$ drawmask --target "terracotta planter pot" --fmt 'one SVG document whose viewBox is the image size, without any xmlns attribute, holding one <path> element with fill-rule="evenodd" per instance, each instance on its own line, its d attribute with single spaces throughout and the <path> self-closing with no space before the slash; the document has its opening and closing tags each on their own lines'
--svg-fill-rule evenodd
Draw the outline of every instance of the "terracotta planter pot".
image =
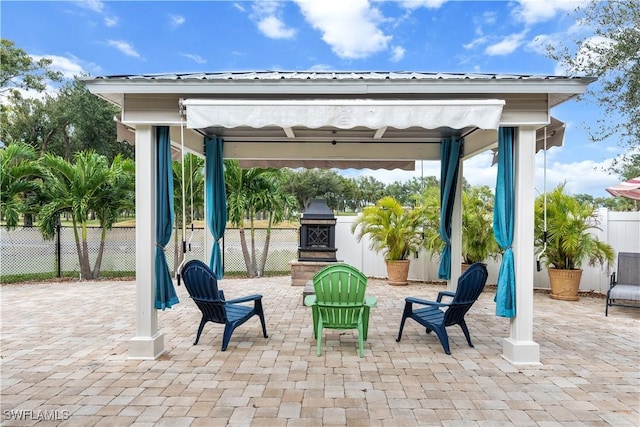
<svg viewBox="0 0 640 427">
<path fill-rule="evenodd" d="M 387 270 L 388 276 L 388 284 L 396 286 L 408 285 L 408 275 L 410 263 L 410 260 L 398 260 L 396 261 L 386 261 Z"/>
<path fill-rule="evenodd" d="M 550 281 L 551 291 L 550 298 L 555 299 L 569 301 L 578 301 L 579 299 L 578 292 L 580 284 L 582 272 L 582 269 L 570 270 L 566 270 L 549 268 L 548 273 Z"/>
</svg>

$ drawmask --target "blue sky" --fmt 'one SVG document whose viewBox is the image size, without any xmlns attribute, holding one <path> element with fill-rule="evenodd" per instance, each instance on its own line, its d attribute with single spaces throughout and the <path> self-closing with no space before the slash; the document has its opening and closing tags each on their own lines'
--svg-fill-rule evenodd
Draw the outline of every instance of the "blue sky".
<svg viewBox="0 0 640 427">
<path fill-rule="evenodd" d="M 262 1 L 4 1 L 0 5 L 2 37 L 10 40 L 35 58 L 46 57 L 53 59 L 54 67 L 69 76 L 87 74 L 94 76 L 149 73 L 278 70 L 291 71 L 302 70 L 463 72 L 533 74 L 551 75 L 567 73 L 545 55 L 545 45 L 592 36 L 592 31 L 576 22 L 571 12 L 581 1 L 526 0 L 510 1 L 458 1 L 436 0 L 402 1 L 332 0 Z M 605 170 L 612 160 L 623 151 L 614 141 L 591 143 L 585 128 L 603 114 L 598 106 L 589 101 L 570 101 L 552 110 L 552 114 L 567 124 L 564 146 L 551 148 L 547 153 L 547 190 L 566 180 L 569 192 L 606 196 L 605 188 L 619 181 Z M 491 155 L 487 153 L 464 162 L 465 177 L 471 184 L 495 186 L 495 168 L 490 167 Z M 426 162 L 413 172 L 389 171 L 359 171 L 387 183 L 416 176 L 439 175 L 438 164 Z M 543 192 L 543 154 L 537 154 L 536 190 Z"/>
</svg>

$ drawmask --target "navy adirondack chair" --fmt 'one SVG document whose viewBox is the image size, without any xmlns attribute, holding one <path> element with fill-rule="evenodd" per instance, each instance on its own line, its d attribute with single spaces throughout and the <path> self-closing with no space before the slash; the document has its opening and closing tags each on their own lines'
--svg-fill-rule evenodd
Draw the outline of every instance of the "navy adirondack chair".
<svg viewBox="0 0 640 427">
<path fill-rule="evenodd" d="M 396 341 L 400 342 L 406 319 L 411 318 L 426 328 L 427 333 L 434 331 L 438 337 L 446 354 L 451 355 L 446 327 L 459 324 L 469 345 L 473 347 L 464 317 L 480 295 L 486 283 L 488 274 L 485 265 L 480 263 L 474 263 L 459 278 L 456 292 L 446 291 L 440 291 L 436 302 L 407 296 L 398 335 Z M 447 303 L 442 302 L 443 296 L 452 298 L 451 302 Z M 414 309 L 414 304 L 426 307 Z"/>
<path fill-rule="evenodd" d="M 223 334 L 222 351 L 226 350 L 232 334 L 234 330 L 254 316 L 258 316 L 260 320 L 264 337 L 268 337 L 266 329 L 264 314 L 262 304 L 262 295 L 256 294 L 230 300 L 225 300 L 223 291 L 218 289 L 216 276 L 206 264 L 198 260 L 191 260 L 184 265 L 181 272 L 182 279 L 189 294 L 202 313 L 202 317 L 194 344 L 197 344 L 205 324 L 211 322 L 225 325 Z M 253 307 L 241 303 L 254 302 Z"/>
</svg>

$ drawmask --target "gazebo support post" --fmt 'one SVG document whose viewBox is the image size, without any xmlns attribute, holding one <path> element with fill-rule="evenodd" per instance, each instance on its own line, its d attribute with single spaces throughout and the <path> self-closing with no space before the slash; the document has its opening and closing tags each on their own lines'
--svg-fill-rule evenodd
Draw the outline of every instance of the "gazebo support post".
<svg viewBox="0 0 640 427">
<path fill-rule="evenodd" d="M 516 139 L 514 159 L 515 163 L 515 221 L 513 246 L 514 252 L 516 291 L 516 316 L 510 320 L 510 337 L 503 340 L 503 357 L 514 365 L 540 364 L 540 356 L 539 345 L 533 341 L 533 295 L 534 273 L 534 209 L 535 189 L 533 184 L 535 180 L 535 155 L 536 129 L 532 127 L 519 127 L 516 133 Z"/>
<path fill-rule="evenodd" d="M 155 290 L 155 235 L 156 217 L 155 213 L 156 199 L 156 171 L 157 145 L 155 139 L 155 128 L 148 125 L 138 125 L 136 129 L 136 142 L 135 146 L 136 162 L 135 178 L 136 182 L 136 317 L 136 334 L 129 342 L 129 359 L 154 359 L 164 353 L 164 335 L 158 331 L 157 324 L 157 312 L 154 306 Z"/>
</svg>

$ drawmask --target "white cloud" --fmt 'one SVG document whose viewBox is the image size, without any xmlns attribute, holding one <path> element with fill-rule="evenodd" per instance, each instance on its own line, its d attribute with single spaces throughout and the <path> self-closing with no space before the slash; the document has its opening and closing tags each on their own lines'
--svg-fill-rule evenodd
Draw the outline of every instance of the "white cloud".
<svg viewBox="0 0 640 427">
<path fill-rule="evenodd" d="M 401 61 L 404 57 L 406 51 L 403 47 L 399 46 L 397 46 L 392 49 L 392 53 L 391 60 L 393 62 L 397 62 Z"/>
<path fill-rule="evenodd" d="M 400 2 L 404 8 L 408 9 L 413 10 L 423 7 L 427 8 L 436 9 L 440 7 L 449 0 L 403 0 Z"/>
<path fill-rule="evenodd" d="M 490 45 L 485 49 L 485 53 L 491 56 L 506 55 L 514 52 L 522 43 L 526 33 L 522 32 L 523 33 L 518 33 L 512 34 L 503 38 L 500 42 Z"/>
<path fill-rule="evenodd" d="M 91 10 L 95 12 L 100 13 L 104 10 L 104 4 L 102 1 L 96 0 L 81 0 L 76 2 L 75 3 L 75 4 L 81 7 Z"/>
<path fill-rule="evenodd" d="M 107 45 L 114 47 L 125 55 L 137 58 L 140 58 L 141 56 L 130 43 L 120 40 L 107 40 Z"/>
<path fill-rule="evenodd" d="M 550 20 L 555 17 L 558 13 L 574 11 L 577 6 L 585 3 L 585 0 L 555 0 L 551 1 L 535 0 L 518 0 L 518 5 L 513 11 L 514 16 L 519 20 L 529 25 Z"/>
<path fill-rule="evenodd" d="M 277 39 L 290 39 L 295 37 L 296 31 L 293 29 L 285 27 L 287 26 L 277 17 L 272 15 L 265 17 L 258 22 L 258 29 L 265 35 L 270 38 Z"/>
<path fill-rule="evenodd" d="M 531 40 L 526 44 L 526 48 L 531 51 L 540 55 L 546 55 L 548 51 L 548 47 L 557 45 L 560 41 L 560 33 L 554 34 L 543 34 L 537 35 Z"/>
<path fill-rule="evenodd" d="M 199 55 L 195 54 L 184 53 L 180 53 L 180 55 L 192 60 L 197 63 L 200 64 L 204 64 L 208 61 L 207 60 Z"/>
<path fill-rule="evenodd" d="M 65 78 L 71 79 L 75 76 L 89 73 L 77 58 L 71 57 L 72 58 L 54 55 L 46 55 L 42 56 L 34 55 L 30 56 L 36 61 L 45 58 L 49 59 L 53 62 L 50 67 L 52 70 L 61 72 Z"/>
<path fill-rule="evenodd" d="M 168 14 L 169 18 L 171 27 L 175 28 L 180 26 L 184 24 L 186 20 L 183 16 L 179 15 Z"/>
<path fill-rule="evenodd" d="M 269 38 L 278 39 L 290 39 L 296 36 L 296 30 L 287 26 L 281 18 L 281 12 L 284 5 L 276 1 L 262 1 L 253 3 L 251 17 L 257 24 L 259 31 Z"/>
<path fill-rule="evenodd" d="M 590 194 L 596 197 L 602 197 L 607 195 L 605 188 L 618 183 L 618 178 L 610 174 L 607 170 L 613 159 L 607 159 L 600 162 L 591 160 L 587 160 L 565 163 L 558 161 L 547 162 L 546 179 L 546 191 L 549 192 L 558 185 L 566 181 L 566 189 L 569 194 Z M 542 151 L 536 157 L 536 195 L 543 194 L 545 189 L 544 176 L 544 164 Z"/>
<path fill-rule="evenodd" d="M 322 33 L 322 38 L 332 49 L 335 54 L 342 58 L 353 59 L 367 58 L 373 54 L 387 49 L 392 37 L 386 34 L 377 26 L 385 20 L 379 10 L 371 6 L 367 0 L 326 0 L 321 2 L 313 0 L 296 0 L 307 22 Z"/>
<path fill-rule="evenodd" d="M 327 64 L 316 64 L 308 68 L 311 71 L 321 72 L 328 71 L 334 71 L 335 67 L 332 66 Z"/>
<path fill-rule="evenodd" d="M 482 14 L 482 19 L 483 23 L 490 25 L 496 24 L 497 20 L 497 12 L 487 11 Z"/>
<path fill-rule="evenodd" d="M 113 27 L 118 25 L 119 19 L 118 17 L 105 17 L 104 20 L 105 25 L 108 27 Z"/>
<path fill-rule="evenodd" d="M 548 192 L 558 185 L 566 181 L 566 191 L 571 194 L 589 194 L 595 197 L 604 197 L 608 195 L 604 188 L 617 184 L 619 179 L 607 172 L 613 159 L 607 159 L 600 162 L 589 160 L 564 163 L 568 156 L 562 147 L 554 147 L 547 151 L 546 182 L 545 187 L 544 158 L 543 150 L 536 154 L 535 163 L 535 171 L 534 196 L 542 194 L 545 190 Z M 385 184 L 390 184 L 396 181 L 404 182 L 414 178 L 434 176 L 440 180 L 440 161 L 417 161 L 414 171 L 391 170 L 364 170 L 355 172 L 355 176 L 371 176 Z M 463 162 L 463 177 L 470 185 L 477 186 L 485 185 L 494 191 L 497 177 L 497 166 L 491 166 L 493 155 L 491 151 L 486 151 Z"/>
<path fill-rule="evenodd" d="M 489 37 L 483 36 L 477 38 L 466 44 L 463 44 L 463 48 L 469 50 L 473 49 L 480 45 L 487 43 Z"/>
</svg>

